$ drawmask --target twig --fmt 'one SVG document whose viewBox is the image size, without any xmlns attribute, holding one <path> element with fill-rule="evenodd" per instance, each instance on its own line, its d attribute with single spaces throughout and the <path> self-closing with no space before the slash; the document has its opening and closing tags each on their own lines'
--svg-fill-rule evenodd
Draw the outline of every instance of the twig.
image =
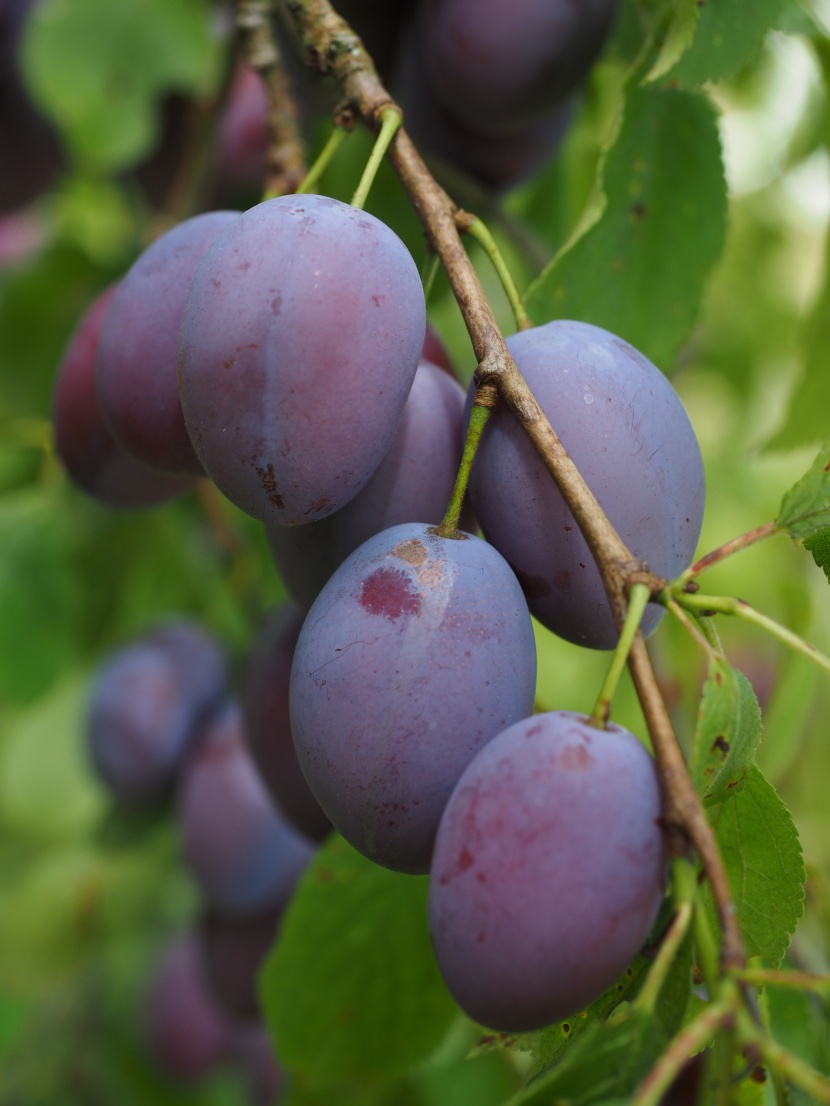
<svg viewBox="0 0 830 1106">
<path fill-rule="evenodd" d="M 478 364 L 476 383 L 491 383 L 527 433 L 573 515 L 598 565 L 618 627 L 624 623 L 627 589 L 637 581 L 648 583 L 654 595 L 664 584 L 633 558 L 574 464 L 521 375 L 504 342 L 478 277 L 461 243 L 456 224 L 457 207 L 432 176 L 403 126 L 397 132 L 389 148 L 389 160 L 424 228 L 429 245 L 441 260 L 464 320 Z M 638 634 L 628 660 L 652 740 L 664 794 L 666 830 L 673 855 L 684 855 L 692 844 L 697 850 L 710 883 L 724 931 L 724 958 L 726 965 L 741 966 L 746 960 L 725 873 L 712 832 L 690 778 L 642 639 Z M 359 38 L 325 0 L 285 0 L 309 60 L 320 72 L 330 74 L 366 125 L 375 132 L 381 110 L 396 105 L 380 81 Z"/>
</svg>

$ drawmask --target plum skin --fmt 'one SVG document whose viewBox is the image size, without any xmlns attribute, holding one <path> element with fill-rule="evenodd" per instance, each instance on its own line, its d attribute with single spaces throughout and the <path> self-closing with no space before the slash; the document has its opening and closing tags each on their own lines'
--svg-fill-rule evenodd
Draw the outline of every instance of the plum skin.
<svg viewBox="0 0 830 1106">
<path fill-rule="evenodd" d="M 429 920 L 435 955 L 448 987 L 467 1015 L 488 1027 L 509 1032 L 531 1031 L 581 1011 L 615 982 L 645 942 L 663 897 L 666 864 L 658 780 L 651 756 L 635 736 L 613 723 L 600 731 L 575 712 L 556 711 L 527 718 L 510 727 L 483 748 L 466 769 L 447 804 L 437 834 L 430 876 Z"/>
</svg>

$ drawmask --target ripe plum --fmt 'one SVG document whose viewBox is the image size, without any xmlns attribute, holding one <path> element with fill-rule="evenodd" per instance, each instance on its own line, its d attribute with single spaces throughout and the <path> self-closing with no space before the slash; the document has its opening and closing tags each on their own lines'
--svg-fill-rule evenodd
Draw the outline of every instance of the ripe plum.
<svg viewBox="0 0 830 1106">
<path fill-rule="evenodd" d="M 296 648 L 290 688 L 291 723 L 299 761 L 314 794 L 338 831 L 356 848 L 380 865 L 417 874 L 428 869 L 435 832 L 446 800 L 465 766 L 485 743 L 533 708 L 536 669 L 534 636 L 525 601 L 513 574 L 492 546 L 466 534 L 455 540 L 441 537 L 425 524 L 412 523 L 391 528 L 369 540 L 347 559 L 322 590 L 305 621 Z"/>
<path fill-rule="evenodd" d="M 89 710 L 90 750 L 95 769 L 118 801 L 139 804 L 160 797 L 182 765 L 186 753 L 207 713 L 224 693 L 227 663 L 220 647 L 204 631 L 181 621 L 160 627 L 119 650 L 101 668 L 92 692 Z"/>
<path fill-rule="evenodd" d="M 244 736 L 254 762 L 273 799 L 289 821 L 313 841 L 321 841 L 329 832 L 332 826 L 311 792 L 299 766 L 291 732 L 289 708 L 289 681 L 295 646 L 306 614 L 297 607 L 291 604 L 273 611 L 264 622 L 251 647 L 246 669 L 242 701 L 244 716 Z"/>
<path fill-rule="evenodd" d="M 420 279 L 412 257 L 396 234 L 373 216 L 325 196 L 283 196 L 257 205 L 231 224 L 209 250 L 195 275 L 182 320 L 179 349 L 181 399 L 188 431 L 204 468 L 227 497 L 253 516 L 292 526 L 331 514 L 359 492 L 388 450 L 417 368 L 425 331 L 425 304 Z"/>
<path fill-rule="evenodd" d="M 651 757 L 635 736 L 614 724 L 600 731 L 575 712 L 558 711 L 527 718 L 509 727 L 481 750 L 462 775 L 445 809 L 437 835 L 431 871 L 429 910 L 431 934 L 438 964 L 451 992 L 469 1016 L 489 1027 L 510 1032 L 533 1030 L 580 1011 L 614 983 L 646 940 L 663 896 L 665 865 L 659 786 Z"/>
<path fill-rule="evenodd" d="M 450 498 L 461 458 L 464 414 L 464 392 L 458 383 L 440 368 L 421 361 L 392 444 L 377 469 L 359 493 L 336 513 L 306 526 L 290 528 L 273 523 L 265 523 L 272 556 L 282 579 L 296 601 L 307 610 L 333 572 L 359 545 L 381 531 L 416 518 L 440 522 Z"/>
<path fill-rule="evenodd" d="M 175 474 L 202 476 L 204 471 L 193 450 L 182 415 L 177 376 L 177 345 L 179 326 L 189 285 L 197 266 L 218 234 L 241 216 L 237 211 L 213 211 L 184 221 L 160 237 L 142 253 L 119 284 L 103 324 L 96 357 L 96 387 L 103 416 L 114 437 L 128 453 L 153 468 Z"/>
<path fill-rule="evenodd" d="M 572 95 L 596 59 L 613 24 L 618 0 L 476 0 L 422 0 L 419 12 L 419 46 L 423 56 L 429 86 L 448 115 L 473 130 L 493 136 L 518 134 L 541 121 Z"/>
<path fill-rule="evenodd" d="M 179 798 L 179 817 L 186 865 L 195 877 L 208 905 L 231 914 L 244 914 L 284 904 L 314 850 L 311 842 L 294 830 L 274 806 L 243 741 L 241 712 L 236 704 L 228 701 L 214 714 L 204 728 L 183 769 Z"/>
<path fill-rule="evenodd" d="M 53 398 L 53 429 L 56 453 L 73 482 L 89 495 L 110 507 L 127 509 L 151 507 L 182 494 L 193 486 L 193 480 L 160 473 L 135 460 L 113 437 L 103 419 L 95 386 L 95 358 L 102 326 L 116 289 L 111 285 L 95 299 L 80 320 L 63 356 L 56 380 Z"/>
<path fill-rule="evenodd" d="M 168 1075 L 183 1083 L 196 1083 L 206 1078 L 227 1060 L 234 1041 L 232 1027 L 226 1015 L 211 993 L 205 972 L 199 938 L 194 934 L 184 934 L 173 941 L 167 949 L 154 974 L 147 1002 L 147 1017 L 150 1048 L 157 1061 Z"/>
<path fill-rule="evenodd" d="M 665 376 L 631 345 L 601 328 L 580 322 L 556 321 L 512 335 L 506 342 L 518 366 L 582 475 L 631 552 L 661 576 L 672 578 L 691 562 L 700 531 L 704 502 L 704 474 L 697 439 L 679 397 Z M 571 513 L 523 430 L 507 411 L 496 411 L 485 429 L 470 481 L 470 501 L 484 533 L 516 571 L 533 615 L 555 633 L 573 642 L 598 649 L 613 648 L 618 636 L 598 570 Z M 664 610 L 652 604 L 643 619 L 643 632 L 652 631 Z"/>
</svg>

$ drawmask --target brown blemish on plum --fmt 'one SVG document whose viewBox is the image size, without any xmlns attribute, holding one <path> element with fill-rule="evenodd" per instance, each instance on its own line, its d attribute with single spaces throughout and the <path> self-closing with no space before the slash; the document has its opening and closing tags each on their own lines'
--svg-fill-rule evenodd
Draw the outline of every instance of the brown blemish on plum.
<svg viewBox="0 0 830 1106">
<path fill-rule="evenodd" d="M 304 514 L 308 515 L 314 513 L 318 513 L 326 507 L 329 501 L 329 496 L 323 496 L 312 502 Z"/>
<path fill-rule="evenodd" d="M 391 555 L 403 560 L 407 563 L 415 567 L 422 565 L 428 558 L 428 551 L 421 541 L 417 538 L 413 538 L 399 543 L 391 550 Z"/>
<path fill-rule="evenodd" d="M 271 303 L 271 311 L 275 316 L 279 316 L 281 312 L 282 299 L 282 295 L 276 295 Z"/>
<path fill-rule="evenodd" d="M 369 614 L 378 615 L 394 621 L 403 615 L 418 615 L 420 611 L 420 597 L 411 590 L 409 578 L 404 571 L 388 567 L 380 567 L 364 580 L 361 590 L 359 601 L 361 605 Z"/>
<path fill-rule="evenodd" d="M 256 467 L 257 474 L 260 478 L 263 487 L 269 500 L 277 509 L 282 510 L 285 506 L 283 497 L 277 491 L 277 486 L 273 464 L 269 463 L 266 468 Z"/>
</svg>

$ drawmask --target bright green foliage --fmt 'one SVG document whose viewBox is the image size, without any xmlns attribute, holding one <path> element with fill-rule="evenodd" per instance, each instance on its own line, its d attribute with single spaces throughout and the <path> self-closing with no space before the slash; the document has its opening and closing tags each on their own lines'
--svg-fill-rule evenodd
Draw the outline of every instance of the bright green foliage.
<svg viewBox="0 0 830 1106">
<path fill-rule="evenodd" d="M 438 974 L 426 927 L 426 878 L 397 874 L 371 863 L 334 834 L 311 864 L 292 899 L 276 945 L 263 970 L 260 984 L 263 1006 L 283 1060 L 311 1085 L 395 1075 L 411 1070 L 437 1049 L 457 1016 L 457 1009 Z"/>
<path fill-rule="evenodd" d="M 599 220 L 555 258 L 528 291 L 525 304 L 535 322 L 567 317 L 597 324 L 617 333 L 666 370 L 672 365 L 695 320 L 705 281 L 722 249 L 725 225 L 725 189 L 715 114 L 709 102 L 697 94 L 655 88 L 630 90 L 621 131 L 604 164 L 603 179 L 606 203 Z"/>
<path fill-rule="evenodd" d="M 777 522 L 780 527 L 785 528 L 795 542 L 824 536 L 830 526 L 830 446 L 825 446 L 818 455 L 810 469 L 783 497 Z"/>
<path fill-rule="evenodd" d="M 743 786 L 760 738 L 762 725 L 759 705 L 751 685 L 743 674 L 730 666 L 723 658 L 714 658 L 710 661 L 708 678 L 704 687 L 695 736 L 691 766 L 692 777 L 705 805 L 710 806 L 722 802 Z"/>
<path fill-rule="evenodd" d="M 755 765 L 749 768 L 744 786 L 717 811 L 715 827 L 717 841 L 721 851 L 748 955 L 762 957 L 771 966 L 777 966 L 786 952 L 797 923 L 803 912 L 805 874 L 798 834 L 789 812 L 781 799 Z M 711 905 L 708 888 L 705 893 Z"/>
<path fill-rule="evenodd" d="M 671 69 L 686 52 L 694 40 L 702 5 L 696 0 L 674 0 L 668 16 L 668 25 L 661 37 L 659 55 L 646 76 L 646 81 L 655 81 Z"/>
<path fill-rule="evenodd" d="M 752 0 L 751 4 L 740 0 L 707 0 L 702 5 L 695 35 L 690 48 L 669 75 L 671 80 L 686 86 L 695 86 L 710 81 L 718 81 L 735 75 L 756 53 L 769 29 L 775 26 L 785 9 L 794 5 L 795 0 Z"/>
<path fill-rule="evenodd" d="M 150 146 L 157 128 L 157 99 L 169 89 L 203 94 L 211 89 L 217 75 L 218 44 L 211 34 L 209 5 L 199 0 L 46 0 L 38 6 L 25 40 L 24 61 L 35 96 L 45 112 L 58 122 L 74 156 L 80 163 L 96 169 L 118 169 L 133 164 Z"/>
</svg>

